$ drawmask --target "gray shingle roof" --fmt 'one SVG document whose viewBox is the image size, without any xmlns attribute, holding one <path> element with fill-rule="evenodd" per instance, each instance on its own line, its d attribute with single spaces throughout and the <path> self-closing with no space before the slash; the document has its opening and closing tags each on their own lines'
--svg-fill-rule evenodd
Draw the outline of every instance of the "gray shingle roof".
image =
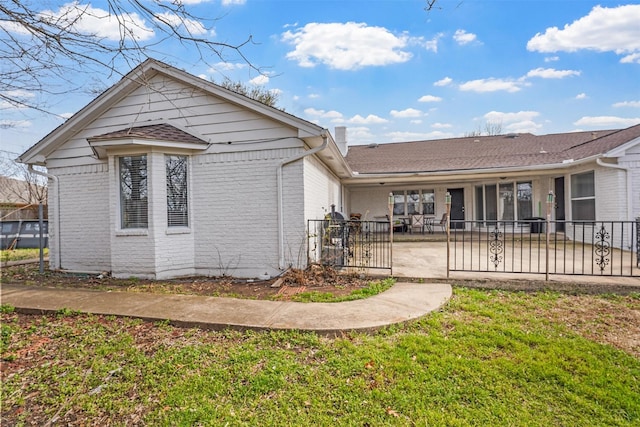
<svg viewBox="0 0 640 427">
<path fill-rule="evenodd" d="M 169 124 L 156 124 L 152 125 L 133 127 L 103 134 L 89 138 L 90 141 L 99 141 L 129 138 L 175 142 L 197 143 L 201 144 L 206 142 Z"/>
<path fill-rule="evenodd" d="M 607 130 L 543 135 L 537 136 L 529 133 L 491 136 L 470 137 L 397 143 L 380 144 L 372 146 L 350 146 L 346 159 L 352 170 L 362 174 L 428 172 L 539 166 L 543 165 L 558 164 L 570 159 L 577 160 L 601 154 L 632 140 L 640 136 L 640 124 L 623 130 Z"/>
</svg>

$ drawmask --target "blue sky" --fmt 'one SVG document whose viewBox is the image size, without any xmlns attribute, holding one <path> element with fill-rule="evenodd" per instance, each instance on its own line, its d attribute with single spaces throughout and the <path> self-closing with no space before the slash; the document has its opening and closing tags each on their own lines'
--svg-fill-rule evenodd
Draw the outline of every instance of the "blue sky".
<svg viewBox="0 0 640 427">
<path fill-rule="evenodd" d="M 290 113 L 330 129 L 346 125 L 350 144 L 380 143 L 455 137 L 483 129 L 486 123 L 500 124 L 503 132 L 528 132 L 539 134 L 628 127 L 640 121 L 640 3 L 583 0 L 544 1 L 440 0 L 433 11 L 424 11 L 426 1 L 370 1 L 183 0 L 193 14 L 216 20 L 193 23 L 194 27 L 217 42 L 242 43 L 250 34 L 254 42 L 242 50 L 248 59 L 263 70 L 262 75 L 231 55 L 227 64 L 209 56 L 204 64 L 193 51 L 169 41 L 156 46 L 153 57 L 210 80 L 221 81 L 224 76 L 279 92 L 278 106 Z M 21 153 L 61 123 L 62 119 L 4 106 L 0 111 L 0 150 Z M 46 99 L 54 112 L 66 118 L 91 101 L 93 95 L 76 93 Z M 79 71 L 73 80 L 95 86 L 96 76 Z M 104 20 L 85 23 L 94 30 L 104 24 L 105 35 L 111 28 Z M 105 7 L 105 1 L 78 1 L 98 9 Z M 103 76 L 100 83 L 105 88 L 119 78 Z M 55 12 L 64 2 L 46 2 L 46 7 Z M 156 36 L 150 33 L 145 36 L 152 42 Z"/>
</svg>

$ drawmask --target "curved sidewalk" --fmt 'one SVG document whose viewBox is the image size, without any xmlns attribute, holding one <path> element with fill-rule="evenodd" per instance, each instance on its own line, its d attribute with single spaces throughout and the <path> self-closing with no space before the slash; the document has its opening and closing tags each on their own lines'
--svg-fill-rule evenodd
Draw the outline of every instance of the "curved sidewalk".
<svg viewBox="0 0 640 427">
<path fill-rule="evenodd" d="M 21 312 L 30 313 L 54 312 L 63 309 L 67 309 L 87 313 L 138 318 L 153 321 L 167 321 L 178 326 L 217 329 L 263 330 L 270 329 L 311 331 L 326 335 L 334 335 L 349 331 L 372 331 L 385 326 L 419 318 L 441 307 L 450 299 L 452 292 L 451 285 L 442 283 L 432 284 L 397 283 L 390 289 L 381 294 L 366 299 L 339 303 L 299 303 L 295 302 L 254 300 L 186 295 L 176 295 L 99 291 L 82 289 L 48 288 L 20 285 L 3 285 L 0 292 L 2 304 L 9 304 Z"/>
</svg>

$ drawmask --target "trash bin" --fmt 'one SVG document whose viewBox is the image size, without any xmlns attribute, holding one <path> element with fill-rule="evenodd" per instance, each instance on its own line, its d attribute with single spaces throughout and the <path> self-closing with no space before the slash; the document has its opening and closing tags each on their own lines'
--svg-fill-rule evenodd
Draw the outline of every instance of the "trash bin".
<svg viewBox="0 0 640 427">
<path fill-rule="evenodd" d="M 525 221 L 529 223 L 530 227 L 530 233 L 533 234 L 537 234 L 544 233 L 545 219 L 546 218 L 538 217 L 533 217 L 529 218 L 525 218 Z"/>
</svg>

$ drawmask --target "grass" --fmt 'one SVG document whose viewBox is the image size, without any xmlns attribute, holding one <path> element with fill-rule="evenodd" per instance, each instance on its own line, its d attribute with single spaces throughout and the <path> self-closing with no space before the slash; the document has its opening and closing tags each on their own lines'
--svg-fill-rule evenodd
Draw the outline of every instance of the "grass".
<svg viewBox="0 0 640 427">
<path fill-rule="evenodd" d="M 291 296 L 291 301 L 302 302 L 342 302 L 368 298 L 383 292 L 387 290 L 393 286 L 396 280 L 392 278 L 388 278 L 380 281 L 371 282 L 364 287 L 353 291 L 346 295 L 335 295 L 330 292 L 320 292 L 316 291 L 304 292 Z"/>
<path fill-rule="evenodd" d="M 640 309 L 638 296 L 610 297 L 457 289 L 445 309 L 414 322 L 390 327 L 372 335 L 347 334 L 335 340 L 301 332 L 221 332 L 177 329 L 166 324 L 64 313 L 47 316 L 21 316 L 6 308 L 2 312 L 2 358 L 12 362 L 4 371 L 2 418 L 10 424 L 45 424 L 50 421 L 95 425 L 257 425 L 272 426 L 359 425 L 382 426 L 441 425 L 544 426 L 554 425 L 589 426 L 634 426 L 640 424 L 640 359 L 571 327 L 557 310 L 562 306 L 610 306 L 604 318 Z"/>
<path fill-rule="evenodd" d="M 22 249 L 4 250 L 0 250 L 0 261 L 5 262 L 12 261 L 16 261 L 30 259 L 35 259 L 39 258 L 39 249 Z M 44 257 L 48 256 L 49 248 L 44 248 Z"/>
</svg>

